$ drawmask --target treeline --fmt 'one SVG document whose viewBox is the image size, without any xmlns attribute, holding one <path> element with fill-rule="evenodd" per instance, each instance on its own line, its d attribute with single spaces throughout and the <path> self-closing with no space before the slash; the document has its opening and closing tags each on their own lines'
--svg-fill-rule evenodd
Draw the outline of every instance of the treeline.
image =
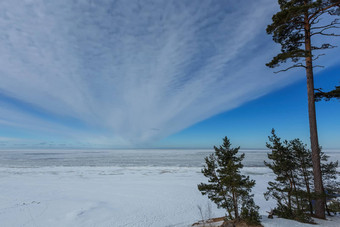
<svg viewBox="0 0 340 227">
<path fill-rule="evenodd" d="M 313 223 L 312 218 L 315 213 L 315 200 L 322 198 L 325 202 L 325 208 L 329 216 L 333 212 L 340 212 L 340 201 L 335 199 L 340 196 L 340 183 L 337 179 L 339 172 L 337 172 L 338 162 L 328 161 L 329 157 L 322 152 L 320 154 L 324 194 L 317 194 L 313 185 L 312 153 L 300 139 L 286 140 L 283 141 L 278 137 L 273 128 L 267 147 L 271 150 L 268 154 L 269 161 L 263 163 L 272 170 L 275 176 L 274 181 L 270 181 L 264 195 L 267 200 L 271 198 L 276 200 L 276 207 L 270 212 L 270 216 L 275 215 L 279 217 L 286 218 L 308 223 Z M 201 172 L 208 178 L 208 183 L 200 183 L 197 188 L 220 208 L 226 209 L 226 221 L 239 222 L 244 222 L 250 225 L 260 225 L 260 216 L 258 212 L 259 208 L 255 203 L 251 191 L 256 182 L 247 176 L 241 174 L 242 164 L 245 154 L 238 155 L 240 147 L 232 148 L 229 139 L 225 137 L 222 145 L 214 148 L 216 152 L 205 158 L 205 165 Z"/>
</svg>

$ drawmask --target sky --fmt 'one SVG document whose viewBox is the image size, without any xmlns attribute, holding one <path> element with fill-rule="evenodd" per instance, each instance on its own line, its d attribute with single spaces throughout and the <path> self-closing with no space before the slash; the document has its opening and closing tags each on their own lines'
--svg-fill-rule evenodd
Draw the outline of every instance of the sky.
<svg viewBox="0 0 340 227">
<path fill-rule="evenodd" d="M 275 128 L 279 136 L 289 139 L 299 137 L 307 144 L 309 136 L 305 74 L 300 69 L 277 74 L 265 66 L 281 49 L 264 30 L 278 8 L 276 1 L 268 0 L 248 1 L 216 0 L 199 2 L 188 0 L 161 1 L 65 0 L 54 1 L 40 0 L 0 1 L 0 148 L 207 148 L 220 144 L 224 136 L 228 136 L 235 145 L 245 148 L 264 148 L 271 129 Z M 340 105 L 339 101 L 317 102 L 317 116 L 321 145 L 326 148 L 340 149 L 340 121 L 338 116 Z M 339 47 L 328 51 L 317 63 L 326 67 L 315 71 L 315 86 L 330 90 L 340 82 L 340 68 Z M 314 42 L 329 42 L 340 47 L 340 38 L 322 37 Z"/>
</svg>

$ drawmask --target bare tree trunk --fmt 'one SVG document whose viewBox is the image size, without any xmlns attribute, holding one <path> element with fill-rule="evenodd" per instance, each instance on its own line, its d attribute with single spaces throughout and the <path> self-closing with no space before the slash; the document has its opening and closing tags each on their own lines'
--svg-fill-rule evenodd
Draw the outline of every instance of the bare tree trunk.
<svg viewBox="0 0 340 227">
<path fill-rule="evenodd" d="M 314 82 L 313 75 L 312 54 L 311 42 L 310 29 L 310 25 L 308 19 L 308 15 L 305 15 L 305 50 L 307 54 L 306 59 L 306 69 L 307 83 L 308 105 L 309 120 L 310 132 L 310 136 L 312 155 L 314 182 L 315 192 L 320 196 L 316 199 L 315 208 L 315 216 L 318 218 L 325 219 L 325 202 L 323 197 L 319 197 L 323 195 L 323 187 L 321 170 L 320 159 L 320 152 L 319 148 L 317 128 L 316 117 L 315 105 L 314 94 Z"/>
</svg>

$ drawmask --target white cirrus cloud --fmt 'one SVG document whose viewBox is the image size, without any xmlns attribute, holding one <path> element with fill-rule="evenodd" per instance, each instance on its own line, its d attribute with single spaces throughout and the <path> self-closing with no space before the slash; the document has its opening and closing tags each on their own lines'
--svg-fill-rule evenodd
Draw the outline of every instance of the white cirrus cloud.
<svg viewBox="0 0 340 227">
<path fill-rule="evenodd" d="M 133 144 L 147 143 L 167 136 L 214 115 L 233 108 L 301 78 L 292 73 L 275 76 L 264 64 L 277 52 L 278 48 L 265 33 L 265 29 L 277 7 L 273 0 L 246 1 L 226 1 L 124 1 L 60 0 L 56 1 L 38 0 L 13 0 L 0 2 L 0 94 L 18 101 L 17 107 L 24 103 L 53 116 L 74 119 L 90 127 L 86 133 L 63 121 L 51 122 L 47 119 L 39 120 L 39 113 L 34 116 L 23 108 L 19 111 L 14 108 L 2 106 L 0 110 L 0 124 L 11 124 L 15 127 L 45 131 L 51 127 L 60 134 L 83 135 L 87 133 L 94 139 L 92 128 L 102 132 L 98 140 L 104 136 L 106 141 L 112 136 Z M 5 112 L 11 111 L 10 118 Z"/>
</svg>

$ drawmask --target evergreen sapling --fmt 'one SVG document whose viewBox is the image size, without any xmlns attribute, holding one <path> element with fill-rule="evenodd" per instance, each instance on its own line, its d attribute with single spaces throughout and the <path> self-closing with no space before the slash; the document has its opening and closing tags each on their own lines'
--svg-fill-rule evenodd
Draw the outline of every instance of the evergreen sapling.
<svg viewBox="0 0 340 227">
<path fill-rule="evenodd" d="M 255 205 L 253 198 L 253 194 L 250 194 L 252 189 L 255 184 L 255 180 L 250 180 L 248 176 L 242 175 L 240 171 L 243 167 L 242 161 L 246 155 L 242 154 L 237 156 L 240 147 L 232 148 L 229 139 L 225 136 L 222 146 L 218 147 L 214 146 L 215 152 L 209 156 L 205 158 L 205 165 L 201 172 L 208 178 L 208 183 L 202 183 L 197 186 L 203 195 L 207 195 L 210 200 L 217 204 L 218 208 L 224 208 L 227 212 L 226 219 L 228 220 L 245 221 L 246 223 L 255 225 L 260 223 L 260 217 L 258 211 L 259 207 Z"/>
</svg>

